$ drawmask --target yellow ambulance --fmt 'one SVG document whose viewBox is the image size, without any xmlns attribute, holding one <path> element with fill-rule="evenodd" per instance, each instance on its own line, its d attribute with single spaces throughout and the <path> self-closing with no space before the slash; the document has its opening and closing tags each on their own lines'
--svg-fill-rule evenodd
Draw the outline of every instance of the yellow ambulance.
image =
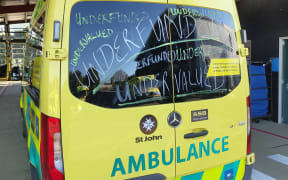
<svg viewBox="0 0 288 180">
<path fill-rule="evenodd" d="M 27 36 L 25 61 L 23 71 L 24 76 L 20 103 L 24 119 L 24 134 L 27 138 L 32 179 L 49 180 L 117 180 L 125 179 L 136 180 L 160 180 L 164 179 L 187 180 L 233 180 L 248 179 L 255 159 L 250 147 L 250 118 L 249 85 L 246 60 L 247 52 L 241 39 L 241 29 L 234 0 L 128 0 L 122 1 L 38 0 L 31 21 L 31 29 Z"/>
</svg>

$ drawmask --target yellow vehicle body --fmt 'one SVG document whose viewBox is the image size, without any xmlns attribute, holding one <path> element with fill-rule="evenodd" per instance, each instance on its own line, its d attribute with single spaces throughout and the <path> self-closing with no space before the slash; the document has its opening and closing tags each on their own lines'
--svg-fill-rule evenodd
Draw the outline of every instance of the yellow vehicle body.
<svg viewBox="0 0 288 180">
<path fill-rule="evenodd" d="M 23 85 L 23 93 L 21 97 L 28 136 L 28 148 L 33 140 L 33 153 L 30 153 L 30 162 L 37 170 L 39 179 L 45 179 L 41 162 L 41 114 L 59 119 L 61 123 L 61 141 L 65 180 L 94 179 L 173 179 L 179 180 L 198 179 L 206 180 L 217 179 L 243 179 L 246 165 L 253 164 L 254 154 L 247 154 L 247 130 L 248 118 L 247 99 L 250 95 L 245 49 L 241 41 L 240 33 L 241 29 L 234 0 L 171 0 L 113 1 L 47 0 L 38 2 L 33 13 L 32 28 L 45 13 L 45 21 L 43 33 L 43 56 L 37 58 L 34 62 L 38 69 L 33 69 L 32 86 L 40 91 L 38 106 Z M 166 62 L 147 60 L 145 65 L 143 58 L 149 52 L 167 57 Z M 227 37 L 218 33 L 211 37 L 203 32 L 212 24 L 220 32 L 225 30 Z M 194 61 L 198 60 L 209 65 L 198 64 L 196 67 L 205 66 L 204 70 L 191 76 Z M 60 22 L 59 40 L 53 39 L 55 32 L 55 22 Z M 222 47 L 224 54 L 218 56 L 210 48 L 216 46 Z M 121 39 L 126 45 L 127 53 L 119 53 Z M 155 33 L 154 42 L 150 43 L 148 32 Z M 134 34 L 130 36 L 131 24 L 137 28 Z M 146 33 L 148 37 L 145 43 L 140 33 Z M 88 70 L 93 59 L 96 68 Z M 194 30 L 195 38 L 188 38 Z M 180 121 L 179 125 L 169 119 Z M 182 55 L 172 56 L 181 51 Z M 169 69 L 161 71 L 161 66 Z M 185 72 L 178 67 L 187 68 Z M 134 35 L 139 35 L 137 42 Z M 87 76 L 80 76 L 83 71 Z M 187 64 L 189 58 L 194 60 Z M 148 30 L 151 21 L 152 28 Z M 194 89 L 193 77 L 196 84 Z M 29 114 L 33 109 L 34 115 Z M 208 96 L 212 91 L 216 93 Z"/>
</svg>

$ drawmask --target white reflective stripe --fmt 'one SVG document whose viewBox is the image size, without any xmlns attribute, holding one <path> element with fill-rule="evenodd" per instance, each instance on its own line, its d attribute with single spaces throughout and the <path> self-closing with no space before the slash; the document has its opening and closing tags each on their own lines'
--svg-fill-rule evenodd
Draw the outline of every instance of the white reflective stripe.
<svg viewBox="0 0 288 180">
<path fill-rule="evenodd" d="M 8 86 L 4 86 L 6 87 L 0 88 L 0 97 L 4 91 L 7 87 Z"/>
<path fill-rule="evenodd" d="M 0 83 L 0 86 L 8 86 L 8 83 Z"/>
<path fill-rule="evenodd" d="M 252 169 L 252 173 L 251 180 L 277 180 L 277 179 L 270 176 L 259 171 L 255 169 Z"/>
<path fill-rule="evenodd" d="M 275 161 L 283 164 L 287 166 L 288 166 L 288 157 L 280 154 L 277 154 L 273 155 L 266 157 Z"/>
</svg>

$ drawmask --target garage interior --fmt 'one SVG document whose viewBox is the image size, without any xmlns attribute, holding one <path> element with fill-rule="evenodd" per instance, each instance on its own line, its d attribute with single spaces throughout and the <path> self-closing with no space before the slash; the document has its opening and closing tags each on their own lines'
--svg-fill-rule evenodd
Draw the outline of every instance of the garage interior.
<svg viewBox="0 0 288 180">
<path fill-rule="evenodd" d="M 246 29 L 248 41 L 245 45 L 249 48 L 250 53 L 247 59 L 250 78 L 252 122 L 252 150 L 256 155 L 256 162 L 252 171 L 252 180 L 286 180 L 288 167 L 288 113 L 287 109 L 288 105 L 288 74 L 288 59 L 287 55 L 288 43 L 288 0 L 282 0 L 272 1 L 266 0 L 236 0 L 242 29 Z M 25 40 L 29 27 L 29 22 L 33 15 L 36 0 L 0 0 L 0 148 L 1 160 L 0 169 L 1 179 L 22 180 L 30 180 L 29 163 L 27 157 L 27 145 L 22 135 L 22 123 L 19 104 L 21 80 L 24 57 Z"/>
</svg>

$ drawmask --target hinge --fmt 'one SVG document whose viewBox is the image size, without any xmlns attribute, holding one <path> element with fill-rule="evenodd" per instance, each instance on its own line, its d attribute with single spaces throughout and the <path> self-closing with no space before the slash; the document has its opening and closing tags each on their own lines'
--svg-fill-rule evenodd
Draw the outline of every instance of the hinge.
<svg viewBox="0 0 288 180">
<path fill-rule="evenodd" d="M 246 156 L 246 165 L 251 165 L 255 163 L 255 153 L 252 153 Z"/>
<path fill-rule="evenodd" d="M 66 58 L 67 56 L 66 57 L 66 53 L 65 49 L 50 49 L 46 50 L 46 58 L 50 60 L 62 60 Z"/>
<path fill-rule="evenodd" d="M 243 57 L 245 57 L 249 55 L 249 49 L 244 47 L 243 46 L 240 50 L 240 55 Z"/>
</svg>

